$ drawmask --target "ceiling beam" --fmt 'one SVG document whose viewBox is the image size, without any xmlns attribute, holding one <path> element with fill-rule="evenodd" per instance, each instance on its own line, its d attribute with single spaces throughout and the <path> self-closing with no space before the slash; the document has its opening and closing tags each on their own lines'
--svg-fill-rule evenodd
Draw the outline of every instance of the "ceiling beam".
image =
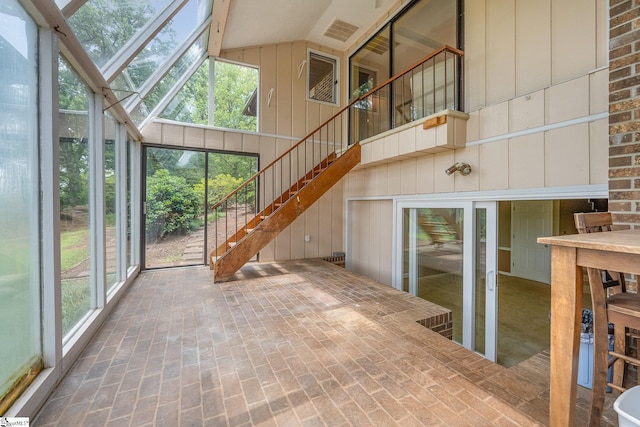
<svg viewBox="0 0 640 427">
<path fill-rule="evenodd" d="M 211 25 L 211 30 L 209 36 L 209 41 L 208 48 L 210 56 L 217 57 L 219 56 L 222 48 L 222 43 L 230 7 L 231 0 L 218 0 L 214 2 L 212 14 L 213 19 Z"/>
</svg>

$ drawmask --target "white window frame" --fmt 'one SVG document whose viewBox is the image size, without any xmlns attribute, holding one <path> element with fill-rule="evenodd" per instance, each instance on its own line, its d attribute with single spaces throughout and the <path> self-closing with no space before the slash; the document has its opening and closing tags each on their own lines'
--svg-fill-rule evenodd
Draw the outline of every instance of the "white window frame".
<svg viewBox="0 0 640 427">
<path fill-rule="evenodd" d="M 312 49 L 307 49 L 306 62 L 306 100 L 312 102 L 334 106 L 340 106 L 340 101 L 340 58 L 336 56 Z M 310 75 L 312 56 L 326 58 L 327 62 L 334 62 L 334 75 L 333 94 L 334 102 L 329 102 L 316 99 L 310 97 Z"/>
</svg>

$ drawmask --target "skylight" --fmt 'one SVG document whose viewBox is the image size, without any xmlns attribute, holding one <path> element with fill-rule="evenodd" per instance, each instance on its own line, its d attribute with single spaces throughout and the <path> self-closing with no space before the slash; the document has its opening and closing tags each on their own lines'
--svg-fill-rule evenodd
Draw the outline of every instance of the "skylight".
<svg viewBox="0 0 640 427">
<path fill-rule="evenodd" d="M 194 62 L 201 62 L 206 55 L 208 40 L 208 25 L 211 18 L 212 0 L 89 0 L 70 17 L 69 23 L 88 54 L 100 69 L 111 88 L 139 126 L 167 93 L 176 93 L 179 88 L 172 90 L 172 85 L 183 84 L 187 80 L 183 76 Z"/>
</svg>

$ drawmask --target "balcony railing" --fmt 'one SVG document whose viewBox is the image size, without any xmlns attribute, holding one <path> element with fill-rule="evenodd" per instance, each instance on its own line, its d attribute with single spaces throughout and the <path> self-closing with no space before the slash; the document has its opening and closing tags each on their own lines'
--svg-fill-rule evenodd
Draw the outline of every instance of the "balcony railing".
<svg viewBox="0 0 640 427">
<path fill-rule="evenodd" d="M 449 46 L 441 47 L 402 72 L 374 88 L 366 83 L 359 88 L 354 95 L 358 97 L 350 104 L 350 143 L 358 142 L 411 122 L 448 109 L 462 111 L 462 60 L 463 52 Z"/>
</svg>

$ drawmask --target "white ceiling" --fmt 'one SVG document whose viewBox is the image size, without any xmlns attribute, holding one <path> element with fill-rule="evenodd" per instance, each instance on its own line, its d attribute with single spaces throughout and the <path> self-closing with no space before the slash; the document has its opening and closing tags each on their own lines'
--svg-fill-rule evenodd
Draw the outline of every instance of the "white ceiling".
<svg viewBox="0 0 640 427">
<path fill-rule="evenodd" d="M 343 51 L 382 16 L 397 0 L 230 0 L 230 7 L 222 42 L 222 49 L 228 49 L 290 41 L 305 40 Z M 322 35 L 335 19 L 340 19 L 361 28 L 344 43 Z"/>
</svg>

